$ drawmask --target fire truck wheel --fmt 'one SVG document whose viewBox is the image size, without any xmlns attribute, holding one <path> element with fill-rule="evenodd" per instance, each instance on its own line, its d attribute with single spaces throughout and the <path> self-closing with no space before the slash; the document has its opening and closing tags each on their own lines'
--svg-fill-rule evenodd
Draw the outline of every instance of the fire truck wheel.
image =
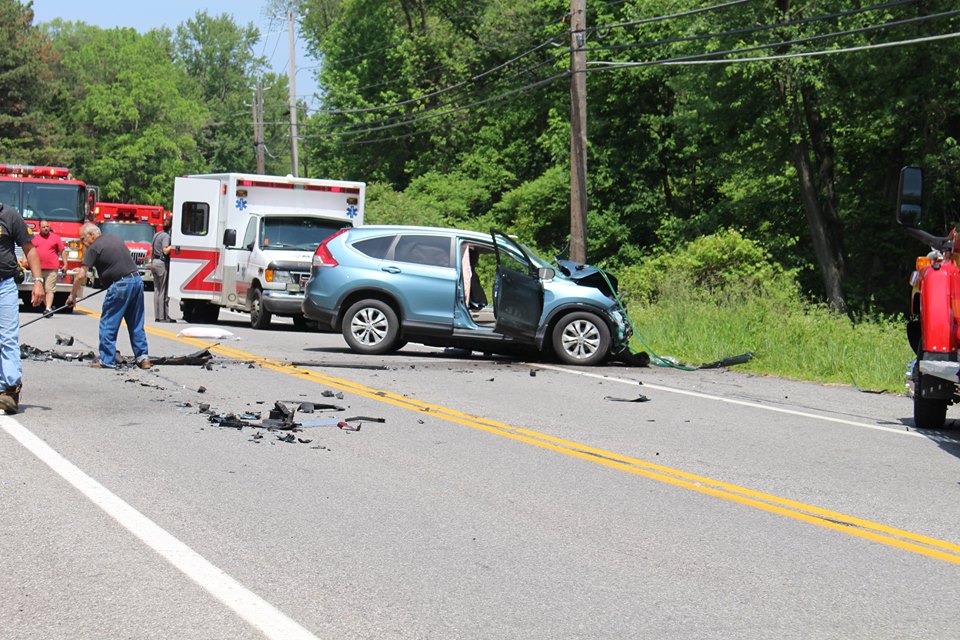
<svg viewBox="0 0 960 640">
<path fill-rule="evenodd" d="M 914 396 L 914 420 L 916 428 L 929 429 L 940 429 L 944 427 L 948 403 L 947 399 L 931 399 Z"/>
<path fill-rule="evenodd" d="M 250 318 L 252 328 L 261 330 L 270 328 L 271 318 L 271 313 L 263 308 L 262 293 L 260 289 L 254 289 L 251 296 L 250 309 Z"/>
</svg>

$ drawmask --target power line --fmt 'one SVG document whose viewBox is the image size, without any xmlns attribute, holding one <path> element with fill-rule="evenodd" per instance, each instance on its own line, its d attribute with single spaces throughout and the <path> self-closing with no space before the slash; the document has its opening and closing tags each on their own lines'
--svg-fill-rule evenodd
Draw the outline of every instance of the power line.
<svg viewBox="0 0 960 640">
<path fill-rule="evenodd" d="M 845 17 L 913 2 L 917 0 L 895 0 L 894 2 L 825 15 L 775 23 L 705 34 L 624 44 L 620 45 L 592 45 L 586 50 L 619 50 L 678 43 L 754 33 L 780 28 L 788 27 Z M 616 25 L 610 25 L 611 28 Z"/>
<path fill-rule="evenodd" d="M 911 39 L 836 49 L 832 49 L 746 58 L 702 59 L 704 55 L 671 59 L 641 62 L 595 61 L 591 63 L 603 65 L 589 69 L 587 71 L 600 71 L 620 68 L 661 65 L 668 66 L 703 64 L 732 64 L 746 62 L 756 62 L 805 57 L 809 57 L 884 48 L 949 39 L 960 36 L 960 31 L 950 33 L 940 34 Z"/>
<path fill-rule="evenodd" d="M 671 14 L 667 14 L 631 21 L 591 27 L 584 31 L 588 33 L 612 28 L 616 28 L 658 22 L 675 18 L 704 13 L 726 8 L 750 2 L 752 0 L 732 0 L 732 1 L 716 5 L 709 6 Z"/>
</svg>

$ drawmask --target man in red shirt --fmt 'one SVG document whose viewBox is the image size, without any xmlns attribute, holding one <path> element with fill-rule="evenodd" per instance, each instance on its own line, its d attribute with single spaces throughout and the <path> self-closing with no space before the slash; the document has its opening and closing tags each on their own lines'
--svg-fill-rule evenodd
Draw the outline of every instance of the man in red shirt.
<svg viewBox="0 0 960 640">
<path fill-rule="evenodd" d="M 33 236 L 32 243 L 39 255 L 45 299 L 45 309 L 44 314 L 48 316 L 52 310 L 54 294 L 58 276 L 58 269 L 66 270 L 66 261 L 63 254 L 65 246 L 60 236 L 52 231 L 50 224 L 47 220 L 39 219 L 39 234 Z"/>
</svg>

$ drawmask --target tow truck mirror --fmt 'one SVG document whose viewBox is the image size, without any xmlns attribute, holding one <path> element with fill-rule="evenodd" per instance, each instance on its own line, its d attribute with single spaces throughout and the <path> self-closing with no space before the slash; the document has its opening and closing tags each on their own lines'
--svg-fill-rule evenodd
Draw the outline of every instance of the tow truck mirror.
<svg viewBox="0 0 960 640">
<path fill-rule="evenodd" d="M 235 246 L 237 239 L 237 232 L 235 229 L 231 229 L 227 228 L 229 229 L 225 229 L 223 239 L 223 245 L 228 248 Z"/>
<path fill-rule="evenodd" d="M 910 228 L 918 227 L 922 218 L 922 186 L 923 178 L 921 169 L 916 167 L 903 167 L 900 174 L 896 212 L 897 220 L 900 225 Z"/>
</svg>

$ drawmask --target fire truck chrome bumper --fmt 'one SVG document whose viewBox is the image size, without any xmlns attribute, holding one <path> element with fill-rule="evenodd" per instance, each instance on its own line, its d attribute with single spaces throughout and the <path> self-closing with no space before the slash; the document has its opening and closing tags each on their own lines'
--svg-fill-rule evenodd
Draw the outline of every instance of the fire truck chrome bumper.
<svg viewBox="0 0 960 640">
<path fill-rule="evenodd" d="M 960 374 L 960 362 L 925 360 L 919 360 L 919 369 L 920 373 L 941 378 L 955 383 L 959 381 L 958 374 Z"/>
</svg>

